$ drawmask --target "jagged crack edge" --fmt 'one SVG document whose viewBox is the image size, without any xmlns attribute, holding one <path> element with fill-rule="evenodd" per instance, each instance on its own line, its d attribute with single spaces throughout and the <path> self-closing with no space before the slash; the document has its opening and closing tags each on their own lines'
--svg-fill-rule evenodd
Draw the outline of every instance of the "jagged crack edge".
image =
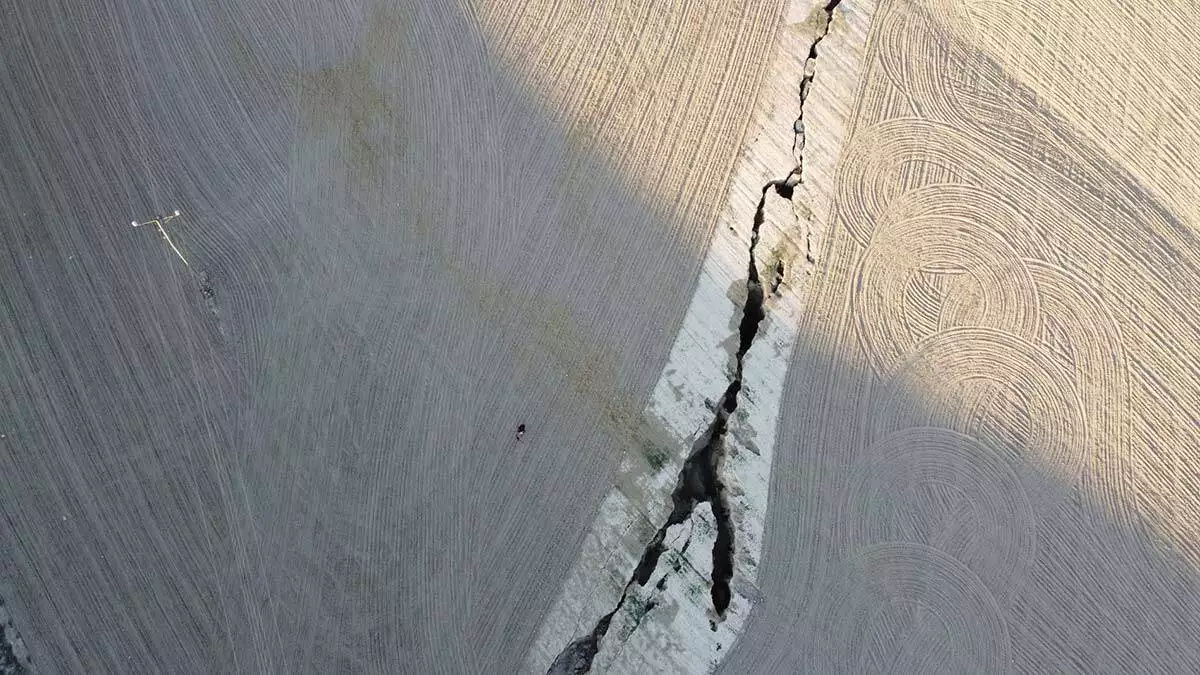
<svg viewBox="0 0 1200 675">
<path fill-rule="evenodd" d="M 608 632 L 612 619 L 622 607 L 633 585 L 644 587 L 653 574 L 665 549 L 664 541 L 668 528 L 688 521 L 698 503 L 709 502 L 717 525 L 717 535 L 712 551 L 713 565 L 711 596 L 716 614 L 723 615 L 731 602 L 730 581 L 732 577 L 735 540 L 730 512 L 724 496 L 725 487 L 719 476 L 719 467 L 724 455 L 724 439 L 730 416 L 736 411 L 742 384 L 744 358 L 751 348 L 765 314 L 765 296 L 757 268 L 756 249 L 765 215 L 766 198 L 773 188 L 781 197 L 790 200 L 795 183 L 790 176 L 786 179 L 772 181 L 765 185 L 756 208 L 751 234 L 747 280 L 747 295 L 739 325 L 739 347 L 735 357 L 735 374 L 721 397 L 713 420 L 706 432 L 697 440 L 679 475 L 675 489 L 671 493 L 672 511 L 645 548 L 615 607 L 600 619 L 589 634 L 572 641 L 558 655 L 547 671 L 548 675 L 575 675 L 589 672 L 602 639 Z"/>
<path fill-rule="evenodd" d="M 794 135 L 793 154 L 798 163 L 791 172 L 797 182 L 803 182 L 803 161 L 806 138 L 804 127 L 804 109 L 815 74 L 818 55 L 818 46 L 828 35 L 832 23 L 833 13 L 840 4 L 842 0 L 830 0 L 823 8 L 825 15 L 825 22 L 822 30 L 811 45 L 806 59 L 802 78 L 799 89 L 799 115 L 793 125 Z"/>
</svg>

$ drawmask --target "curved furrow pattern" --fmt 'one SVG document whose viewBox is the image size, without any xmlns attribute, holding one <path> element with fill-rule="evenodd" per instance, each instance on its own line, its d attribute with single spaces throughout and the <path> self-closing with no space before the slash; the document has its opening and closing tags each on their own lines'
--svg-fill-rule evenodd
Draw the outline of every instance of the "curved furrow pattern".
<svg viewBox="0 0 1200 675">
<path fill-rule="evenodd" d="M 839 555 L 849 558 L 862 547 L 896 541 L 923 543 L 955 558 L 982 580 L 1001 603 L 1021 587 L 1036 554 L 1036 531 L 1033 509 L 1016 472 L 1007 460 L 986 444 L 960 433 L 935 427 L 911 427 L 885 437 L 870 448 L 864 462 L 846 482 L 836 514 L 836 531 L 840 544 Z"/>
<path fill-rule="evenodd" d="M 908 672 L 947 673 L 975 672 L 1002 673 L 1011 671 L 1010 641 L 1000 607 L 982 581 L 954 558 L 934 548 L 916 543 L 885 543 L 866 547 L 851 558 L 819 594 L 817 625 L 822 647 L 803 668 L 825 673 L 878 671 L 901 673 Z M 863 618 L 873 613 L 892 613 L 893 621 L 874 621 L 864 625 Z"/>
<path fill-rule="evenodd" d="M 1015 436 L 1019 443 L 1006 442 L 1010 435 L 989 434 L 987 439 L 1016 470 L 1034 501 L 1040 506 L 1051 505 L 1077 479 L 1088 457 L 1086 440 L 1092 431 L 1087 425 L 1080 392 L 1064 366 L 1044 356 L 1035 344 L 1005 332 L 984 328 L 956 328 L 937 333 L 916 346 L 911 355 L 879 395 L 876 414 L 870 422 L 871 436 L 876 439 L 911 426 L 941 426 L 975 436 L 989 416 L 1003 411 L 989 412 L 987 405 L 993 401 L 993 386 L 1011 393 L 1029 413 L 1033 428 Z M 918 391 L 932 399 L 927 402 L 912 396 Z"/>
<path fill-rule="evenodd" d="M 902 297 L 921 272 L 951 274 L 942 304 L 952 306 L 934 313 L 939 329 L 960 325 L 993 327 L 1033 340 L 1037 335 L 1039 318 L 1038 297 L 1032 280 L 1013 250 L 999 233 L 1006 230 L 1009 212 L 990 200 L 973 198 L 981 191 L 965 186 L 930 186 L 915 190 L 896 200 L 880 220 L 864 253 L 857 274 L 859 336 L 876 372 L 886 377 L 908 356 L 916 343 L 930 334 L 916 333 Z"/>
</svg>

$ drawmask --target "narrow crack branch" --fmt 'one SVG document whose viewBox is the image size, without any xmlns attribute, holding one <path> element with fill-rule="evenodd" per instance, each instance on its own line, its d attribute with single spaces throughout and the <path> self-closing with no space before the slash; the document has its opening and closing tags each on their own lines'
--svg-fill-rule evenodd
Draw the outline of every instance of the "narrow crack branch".
<svg viewBox="0 0 1200 675">
<path fill-rule="evenodd" d="M 595 656 L 599 649 L 600 640 L 607 634 L 613 617 L 622 607 L 626 599 L 629 588 L 627 586 L 616 606 L 613 610 L 598 621 L 591 633 L 573 641 L 564 648 L 556 658 L 547 671 L 547 675 L 581 675 L 589 671 Z"/>
<path fill-rule="evenodd" d="M 823 8 L 824 20 L 821 31 L 812 44 L 806 59 L 802 78 L 800 83 L 799 92 L 800 103 L 799 114 L 793 125 L 794 134 L 793 155 L 796 161 L 796 165 L 792 172 L 797 178 L 797 182 L 803 182 L 803 160 L 806 139 L 804 121 L 804 107 L 815 76 L 819 45 L 828 34 L 832 23 L 832 15 L 842 0 L 830 0 Z"/>
</svg>

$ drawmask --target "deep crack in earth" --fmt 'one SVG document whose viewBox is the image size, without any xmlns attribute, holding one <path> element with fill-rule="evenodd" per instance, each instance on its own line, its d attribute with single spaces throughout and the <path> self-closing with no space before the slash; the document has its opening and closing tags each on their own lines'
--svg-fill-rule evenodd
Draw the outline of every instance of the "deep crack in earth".
<svg viewBox="0 0 1200 675">
<path fill-rule="evenodd" d="M 771 181 L 764 185 L 755 211 L 749 245 L 746 297 L 739 326 L 739 342 L 732 379 L 717 403 L 713 422 L 697 441 L 682 468 L 671 496 L 672 510 L 645 548 L 615 607 L 598 621 L 590 633 L 571 642 L 556 658 L 548 670 L 548 675 L 575 675 L 588 672 L 614 617 L 625 604 L 634 585 L 644 587 L 652 577 L 666 548 L 665 539 L 668 529 L 691 519 L 697 505 L 708 502 L 712 510 L 717 531 L 712 553 L 711 597 L 713 609 L 722 618 L 731 601 L 730 581 L 732 577 L 735 546 L 734 528 L 724 494 L 725 486 L 720 477 L 720 466 L 725 454 L 724 440 L 731 415 L 736 412 L 743 383 L 743 364 L 766 314 L 764 303 L 767 292 L 758 272 L 756 253 L 768 195 L 772 189 L 782 198 L 792 200 L 795 188 L 803 179 L 803 155 L 805 140 L 803 109 L 815 75 L 818 44 L 829 34 L 833 12 L 842 0 L 831 0 L 823 8 L 826 22 L 810 47 L 800 85 L 800 113 L 793 125 L 795 136 L 793 147 L 796 165 L 785 179 Z M 784 263 L 777 261 L 768 292 L 775 294 L 783 281 Z M 812 263 L 811 242 L 807 242 L 806 258 Z M 665 586 L 665 577 L 656 586 L 661 591 Z M 644 610 L 653 609 L 655 603 L 651 600 Z M 642 621 L 639 615 L 635 627 Z"/>
<path fill-rule="evenodd" d="M 698 503 L 709 503 L 717 526 L 717 534 L 712 553 L 713 568 L 710 593 L 714 610 L 722 617 L 731 602 L 730 581 L 732 577 L 735 545 L 734 529 L 720 476 L 720 465 L 724 457 L 724 440 L 730 417 L 737 409 L 742 386 L 744 358 L 749 351 L 765 316 L 764 290 L 757 268 L 756 249 L 768 194 L 772 190 L 786 199 L 791 198 L 795 181 L 793 175 L 783 180 L 772 181 L 764 186 L 755 212 L 750 239 L 746 297 L 739 326 L 739 347 L 736 353 L 733 377 L 719 400 L 712 423 L 698 440 L 680 472 L 676 486 L 671 494 L 672 510 L 645 549 L 619 600 L 613 610 L 601 618 L 590 633 L 571 642 L 558 656 L 548 670 L 548 675 L 572 675 L 589 671 L 602 639 L 607 633 L 613 618 L 626 602 L 633 585 L 646 586 L 666 548 L 664 542 L 668 528 L 689 521 Z M 655 607 L 651 601 L 645 611 Z"/>
</svg>

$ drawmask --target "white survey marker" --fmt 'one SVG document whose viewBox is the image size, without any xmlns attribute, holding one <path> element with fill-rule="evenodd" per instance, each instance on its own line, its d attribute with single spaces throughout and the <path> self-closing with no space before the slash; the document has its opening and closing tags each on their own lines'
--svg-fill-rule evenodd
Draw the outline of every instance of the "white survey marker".
<svg viewBox="0 0 1200 675">
<path fill-rule="evenodd" d="M 161 216 L 151 220 L 140 223 L 136 221 L 130 222 L 134 228 L 149 225 L 154 225 L 171 248 L 184 263 L 190 267 L 190 264 L 187 260 L 175 245 L 168 235 L 165 228 L 165 224 L 171 220 L 180 217 L 182 212 L 176 210 L 170 215 L 165 217 Z"/>
</svg>

